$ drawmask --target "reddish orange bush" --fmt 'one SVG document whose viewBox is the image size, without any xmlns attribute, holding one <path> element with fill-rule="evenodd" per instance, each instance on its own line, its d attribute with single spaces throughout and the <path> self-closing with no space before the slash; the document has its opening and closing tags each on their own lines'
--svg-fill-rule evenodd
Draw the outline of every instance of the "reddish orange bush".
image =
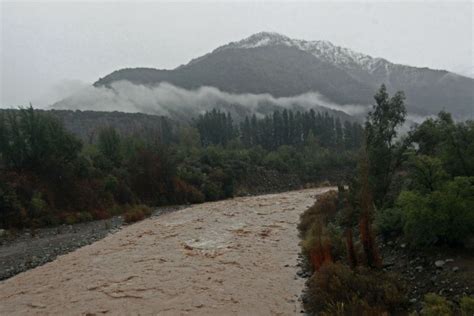
<svg viewBox="0 0 474 316">
<path fill-rule="evenodd" d="M 300 233 L 300 237 L 304 238 L 307 232 L 311 227 L 316 220 L 320 220 L 325 223 L 334 217 L 337 211 L 337 201 L 338 195 L 336 191 L 329 191 L 319 196 L 314 204 L 300 216 L 300 221 L 298 225 L 298 229 Z"/>
<path fill-rule="evenodd" d="M 173 183 L 175 199 L 177 203 L 202 203 L 205 199 L 203 193 L 201 192 L 193 186 L 178 178 L 174 178 Z"/>
<path fill-rule="evenodd" d="M 152 214 L 152 209 L 144 205 L 139 205 L 133 207 L 124 213 L 123 218 L 125 223 L 131 223 L 139 221 L 144 219 Z"/>
</svg>

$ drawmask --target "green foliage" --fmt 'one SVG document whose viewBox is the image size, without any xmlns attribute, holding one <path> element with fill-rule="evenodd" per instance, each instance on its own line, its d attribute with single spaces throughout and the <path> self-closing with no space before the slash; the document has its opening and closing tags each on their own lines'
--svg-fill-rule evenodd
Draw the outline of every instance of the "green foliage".
<svg viewBox="0 0 474 316">
<path fill-rule="evenodd" d="M 448 112 L 440 112 L 437 118 L 426 120 L 411 133 L 411 139 L 419 148 L 418 152 L 421 154 L 439 158 L 442 162 L 444 170 L 451 176 L 474 176 L 474 121 L 470 121 L 455 123 Z"/>
<path fill-rule="evenodd" d="M 40 173 L 46 173 L 53 168 L 60 169 L 64 168 L 77 157 L 82 145 L 74 136 L 67 132 L 59 121 L 50 116 L 36 112 L 32 107 L 15 111 L 10 111 L 2 112 L 0 116 L 0 131 L 2 132 L 0 138 L 0 156 L 4 164 L 8 167 L 14 168 L 17 170 L 27 170 Z"/>
<path fill-rule="evenodd" d="M 81 212 L 77 214 L 77 217 L 78 221 L 82 222 L 86 222 L 94 220 L 91 214 L 92 213 L 87 212 Z"/>
<path fill-rule="evenodd" d="M 232 139 L 237 135 L 237 133 L 234 128 L 232 120 L 230 114 L 225 114 L 215 109 L 211 111 L 199 116 L 196 125 L 199 131 L 202 145 L 206 146 L 211 145 L 225 145 Z"/>
<path fill-rule="evenodd" d="M 200 145 L 200 135 L 198 129 L 191 127 L 184 127 L 179 130 L 179 143 L 185 148 L 189 149 L 198 148 Z"/>
<path fill-rule="evenodd" d="M 465 296 L 461 298 L 460 303 L 461 314 L 464 316 L 474 315 L 474 297 Z"/>
<path fill-rule="evenodd" d="M 116 166 L 120 164 L 122 157 L 121 148 L 120 143 L 121 145 L 121 140 L 119 135 L 114 128 L 108 127 L 110 128 L 105 128 L 100 131 L 98 139 L 98 148 L 105 158 L 112 162 Z"/>
<path fill-rule="evenodd" d="M 405 191 L 401 193 L 397 201 L 397 205 L 403 210 L 403 231 L 407 239 L 417 246 L 430 245 L 437 243 L 462 244 L 474 231 L 474 194 L 474 177 L 456 177 L 455 179 L 444 184 L 441 189 L 425 195 L 414 191 Z"/>
<path fill-rule="evenodd" d="M 366 136 L 366 145 L 370 169 L 370 179 L 376 206 L 380 206 L 391 202 L 385 199 L 391 184 L 394 172 L 401 162 L 402 155 L 405 149 L 405 144 L 396 141 L 397 135 L 397 128 L 405 122 L 406 111 L 404 102 L 405 98 L 403 92 L 397 92 L 393 97 L 389 97 L 386 87 L 383 84 L 374 97 L 376 104 L 371 112 L 369 112 L 365 126 Z"/>
<path fill-rule="evenodd" d="M 104 189 L 105 191 L 113 193 L 116 192 L 119 185 L 119 182 L 117 178 L 111 175 L 107 175 L 104 180 Z"/>
<path fill-rule="evenodd" d="M 474 314 L 474 298 L 467 296 L 462 297 L 459 302 L 459 306 L 443 297 L 434 293 L 429 293 L 424 296 L 423 304 L 423 308 L 420 313 L 420 315 L 425 316 L 447 316 L 456 315 L 469 316 Z"/>
<path fill-rule="evenodd" d="M 416 190 L 424 193 L 431 192 L 435 190 L 440 188 L 444 182 L 448 179 L 448 174 L 444 170 L 442 165 L 442 161 L 438 158 L 424 155 L 417 155 L 412 158 L 410 166 L 411 168 L 411 172 L 410 176 L 413 181 L 413 186 Z"/>
<path fill-rule="evenodd" d="M 32 217 L 32 218 L 41 216 L 43 212 L 45 212 L 47 207 L 47 203 L 42 199 L 42 195 L 38 192 L 34 192 L 30 202 L 30 217 Z"/>
<path fill-rule="evenodd" d="M 371 174 L 371 182 L 378 210 L 375 215 L 375 223 L 379 232 L 387 236 L 401 234 L 414 246 L 418 247 L 439 244 L 459 245 L 472 235 L 474 230 L 474 191 L 473 187 L 474 161 L 474 123 L 470 121 L 455 123 L 448 113 L 440 112 L 437 118 L 430 118 L 411 130 L 407 138 L 398 144 L 395 140 L 397 125 L 403 122 L 404 112 L 402 94 L 389 99 L 386 90 L 383 86 L 376 96 L 377 104 L 374 112 L 369 114 L 366 126 L 367 144 Z M 392 185 L 394 176 L 398 179 L 397 186 Z"/>
<path fill-rule="evenodd" d="M 433 293 L 427 293 L 424 298 L 424 306 L 421 312 L 421 316 L 450 316 L 454 314 L 452 310 L 452 304 L 445 299 L 445 298 L 440 296 Z"/>
<path fill-rule="evenodd" d="M 95 131 L 79 131 L 82 136 L 86 135 L 88 142 L 83 148 L 78 139 L 66 131 L 61 123 L 44 112 L 30 109 L 0 111 L 0 208 L 0 224 L 4 227 L 22 227 L 34 225 L 53 225 L 63 222 L 73 223 L 93 219 L 100 219 L 123 213 L 127 205 L 131 206 L 142 203 L 153 205 L 195 203 L 232 197 L 237 192 L 245 192 L 246 183 L 258 182 L 265 189 L 274 190 L 273 183 L 287 177 L 303 181 L 317 182 L 328 179 L 339 179 L 354 166 L 355 161 L 353 151 L 362 136 L 360 124 L 343 122 L 324 113 L 283 111 L 270 114 L 265 118 L 248 117 L 239 127 L 234 124 L 230 115 L 215 110 L 204 114 L 196 120 L 192 126 L 181 126 L 178 130 L 172 127 L 169 120 L 162 118 L 156 128 L 150 128 L 149 133 L 136 137 L 129 134 L 117 124 L 101 129 L 96 136 Z"/>
<path fill-rule="evenodd" d="M 324 148 L 352 150 L 359 147 L 363 138 L 362 127 L 356 123 L 345 122 L 342 124 L 339 118 L 335 118 L 326 113 L 317 113 L 313 110 L 302 112 L 295 112 L 286 109 L 282 111 L 276 111 L 262 119 L 257 119 L 255 115 L 251 117 L 246 117 L 244 121 L 240 124 L 240 132 L 242 143 L 247 147 L 259 145 L 268 150 L 275 150 L 284 145 L 297 146 L 315 143 Z"/>
<path fill-rule="evenodd" d="M 404 223 L 403 212 L 401 208 L 394 207 L 392 208 L 382 209 L 375 213 L 374 223 L 376 227 L 378 232 L 387 237 L 391 235 L 399 235 L 403 230 Z"/>
</svg>

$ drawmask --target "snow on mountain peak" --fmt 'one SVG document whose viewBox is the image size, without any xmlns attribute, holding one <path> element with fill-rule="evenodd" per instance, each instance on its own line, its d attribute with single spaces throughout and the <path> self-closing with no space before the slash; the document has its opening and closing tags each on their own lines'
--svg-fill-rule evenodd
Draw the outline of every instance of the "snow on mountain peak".
<svg viewBox="0 0 474 316">
<path fill-rule="evenodd" d="M 295 47 L 306 52 L 310 53 L 316 57 L 326 62 L 342 67 L 356 68 L 361 67 L 370 72 L 374 71 L 378 67 L 382 64 L 389 64 L 389 62 L 380 58 L 372 58 L 371 56 L 356 52 L 349 49 L 337 46 L 328 41 L 309 41 L 290 38 L 281 34 L 273 32 L 261 32 L 252 35 L 249 37 L 237 42 L 232 42 L 215 50 L 220 51 L 225 49 L 265 47 L 276 46 L 282 46 Z"/>
</svg>

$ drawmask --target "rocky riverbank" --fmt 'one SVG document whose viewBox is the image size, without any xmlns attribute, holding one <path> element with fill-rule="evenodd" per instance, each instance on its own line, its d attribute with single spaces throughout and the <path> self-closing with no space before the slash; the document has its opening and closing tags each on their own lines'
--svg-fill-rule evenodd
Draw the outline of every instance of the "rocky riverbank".
<svg viewBox="0 0 474 316">
<path fill-rule="evenodd" d="M 124 224 L 121 216 L 116 216 L 109 219 L 103 220 L 80 223 L 72 225 L 63 225 L 51 228 L 43 228 L 34 230 L 12 231 L 2 231 L 0 238 L 0 280 L 4 280 L 24 271 L 37 267 L 53 260 L 60 256 L 92 243 L 118 231 Z M 156 216 L 184 208 L 184 206 L 160 207 L 154 211 L 152 216 Z"/>
<path fill-rule="evenodd" d="M 434 293 L 442 296 L 453 302 L 458 303 L 461 297 L 474 295 L 474 254 L 471 249 L 441 248 L 437 248 L 418 250 L 411 250 L 406 243 L 398 239 L 393 239 L 380 243 L 380 248 L 384 263 L 384 270 L 389 271 L 396 272 L 401 278 L 407 286 L 407 295 L 413 310 L 421 310 L 424 295 L 428 293 Z"/>
</svg>

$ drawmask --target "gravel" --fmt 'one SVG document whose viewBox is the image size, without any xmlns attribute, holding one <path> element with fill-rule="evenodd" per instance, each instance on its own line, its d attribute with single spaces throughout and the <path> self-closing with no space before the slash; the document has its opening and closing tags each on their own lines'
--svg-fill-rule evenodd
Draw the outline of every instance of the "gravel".
<svg viewBox="0 0 474 316">
<path fill-rule="evenodd" d="M 0 280 L 5 280 L 17 274 L 44 264 L 53 260 L 60 255 L 66 254 L 79 248 L 92 243 L 118 231 L 124 224 L 121 216 L 116 216 L 109 219 L 80 223 L 72 225 L 65 225 L 49 228 L 42 228 L 35 231 L 25 230 L 13 233 L 4 231 L 0 237 Z M 185 206 L 159 207 L 153 212 L 152 217 L 184 208 Z"/>
</svg>

